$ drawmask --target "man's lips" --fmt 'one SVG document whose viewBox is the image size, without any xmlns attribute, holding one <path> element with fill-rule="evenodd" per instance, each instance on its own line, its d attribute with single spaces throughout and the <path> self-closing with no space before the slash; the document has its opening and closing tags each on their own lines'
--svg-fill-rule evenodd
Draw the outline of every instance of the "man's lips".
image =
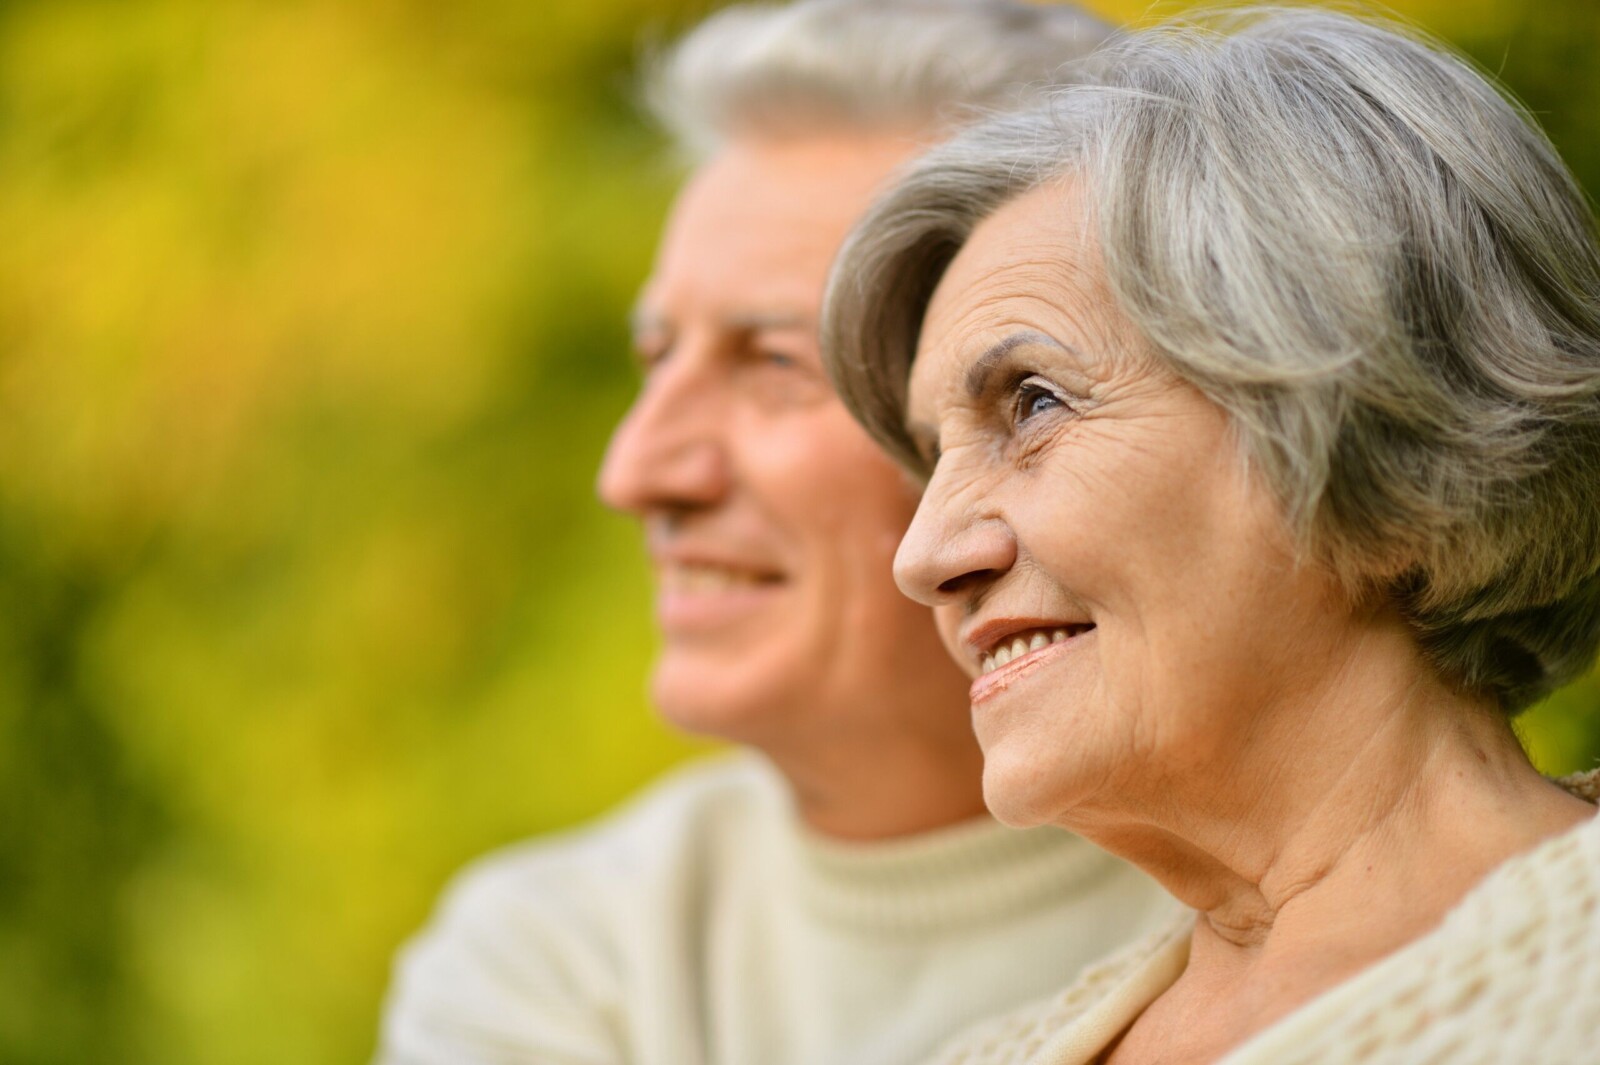
<svg viewBox="0 0 1600 1065">
<path fill-rule="evenodd" d="M 729 632 L 748 631 L 785 583 L 784 575 L 774 570 L 716 561 L 656 558 L 657 591 L 655 617 L 663 632 L 687 637 L 716 635 L 720 639 Z"/>
<path fill-rule="evenodd" d="M 756 560 L 704 554 L 654 553 L 652 559 L 661 589 L 688 592 L 713 592 L 742 587 L 767 586 L 784 582 L 786 576 L 779 568 Z"/>
<path fill-rule="evenodd" d="M 665 593 L 692 595 L 705 595 L 747 589 L 770 587 L 783 582 L 783 576 L 776 571 L 718 562 L 696 561 L 656 562 L 658 588 Z"/>
<path fill-rule="evenodd" d="M 663 581 L 687 579 L 691 586 L 702 585 L 709 589 L 717 584 L 770 584 L 782 582 L 788 575 L 774 552 L 758 538 L 736 533 L 713 535 L 709 529 L 691 532 L 674 529 L 664 522 L 646 522 L 646 550 L 655 571 Z"/>
</svg>

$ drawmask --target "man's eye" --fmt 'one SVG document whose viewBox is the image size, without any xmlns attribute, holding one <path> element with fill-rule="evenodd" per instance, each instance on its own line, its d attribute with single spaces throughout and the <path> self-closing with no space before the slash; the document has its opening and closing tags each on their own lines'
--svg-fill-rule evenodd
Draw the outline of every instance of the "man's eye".
<svg viewBox="0 0 1600 1065">
<path fill-rule="evenodd" d="M 778 368 L 787 369 L 797 367 L 800 363 L 800 359 L 796 356 L 785 352 L 767 349 L 758 350 L 756 354 L 759 360 L 768 365 Z"/>
<path fill-rule="evenodd" d="M 1015 395 L 1014 419 L 1019 424 L 1035 416 L 1057 408 L 1064 408 L 1065 404 L 1057 394 L 1040 384 L 1024 380 L 1017 388 Z"/>
<path fill-rule="evenodd" d="M 671 346 L 666 343 L 635 343 L 633 352 L 636 365 L 641 373 L 646 376 L 666 360 L 671 351 Z"/>
</svg>

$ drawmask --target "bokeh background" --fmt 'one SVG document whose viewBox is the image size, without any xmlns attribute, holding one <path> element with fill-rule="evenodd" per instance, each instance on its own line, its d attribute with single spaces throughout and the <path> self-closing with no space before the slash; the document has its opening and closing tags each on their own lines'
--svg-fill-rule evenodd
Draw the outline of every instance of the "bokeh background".
<svg viewBox="0 0 1600 1065">
<path fill-rule="evenodd" d="M 674 34 L 715 4 L 642 0 L 279 0 L 0 1 L 0 1060 L 13 1065 L 329 1065 L 366 1059 L 393 949 L 422 921 L 449 872 L 484 849 L 591 817 L 694 748 L 652 719 L 642 694 L 651 647 L 645 574 L 631 527 L 592 502 L 591 482 L 606 436 L 634 389 L 623 324 L 677 176 L 632 105 L 631 76 L 640 48 Z M 1397 10 L 1466 48 L 1536 110 L 1589 189 L 1600 190 L 1600 18 L 1587 0 L 1418 0 Z M 1528 714 L 1523 729 L 1541 768 L 1569 772 L 1600 757 L 1600 685 L 1591 679 Z M 1147 14 L 1145 3 L 1090 0 L 1118 21 Z"/>
</svg>

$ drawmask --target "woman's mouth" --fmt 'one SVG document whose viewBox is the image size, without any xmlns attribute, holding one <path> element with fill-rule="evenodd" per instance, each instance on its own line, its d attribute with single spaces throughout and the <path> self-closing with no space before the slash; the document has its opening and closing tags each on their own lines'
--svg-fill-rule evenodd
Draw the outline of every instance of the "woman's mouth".
<svg viewBox="0 0 1600 1065">
<path fill-rule="evenodd" d="M 1062 643 L 1074 636 L 1093 628 L 1093 623 L 1087 623 L 1047 629 L 1043 628 L 1023 631 L 1002 642 L 981 658 L 980 675 L 987 675 L 1012 662 L 1052 644 Z"/>
<path fill-rule="evenodd" d="M 980 657 L 980 676 L 973 682 L 969 695 L 974 703 L 1000 692 L 1059 652 L 1064 651 L 1077 638 L 1095 629 L 1093 622 L 1024 630 L 1010 635 Z"/>
</svg>

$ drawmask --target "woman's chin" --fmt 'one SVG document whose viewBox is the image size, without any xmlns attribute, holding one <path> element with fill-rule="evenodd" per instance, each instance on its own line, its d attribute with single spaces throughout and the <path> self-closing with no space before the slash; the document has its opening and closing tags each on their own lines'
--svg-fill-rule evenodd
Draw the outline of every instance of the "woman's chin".
<svg viewBox="0 0 1600 1065">
<path fill-rule="evenodd" d="M 1016 828 L 1029 828 L 1052 823 L 1059 808 L 1060 788 L 1049 772 L 1032 759 L 1008 759 L 1001 750 L 985 755 L 983 786 L 985 804 L 995 818 L 1005 825 Z"/>
</svg>

